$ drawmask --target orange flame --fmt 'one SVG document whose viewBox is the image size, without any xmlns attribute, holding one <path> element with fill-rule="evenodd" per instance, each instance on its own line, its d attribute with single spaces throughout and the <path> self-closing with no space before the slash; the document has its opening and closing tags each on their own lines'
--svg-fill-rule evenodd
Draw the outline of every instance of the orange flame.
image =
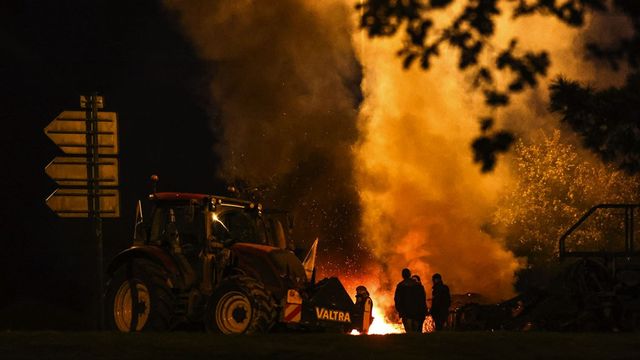
<svg viewBox="0 0 640 360">
<path fill-rule="evenodd" d="M 340 279 L 347 290 L 353 289 L 357 286 L 362 285 L 366 286 L 373 301 L 373 321 L 369 329 L 368 334 L 370 335 L 374 334 L 379 335 L 405 333 L 399 318 L 393 316 L 393 295 L 390 291 L 383 289 L 379 280 L 374 276 L 369 276 L 342 278 Z"/>
<path fill-rule="evenodd" d="M 373 321 L 367 334 L 372 335 L 399 334 L 405 332 L 401 320 L 395 311 L 394 302 L 394 287 L 390 282 L 386 280 L 383 270 L 375 266 L 371 265 L 362 271 L 364 274 L 347 274 L 338 271 L 334 272 L 328 272 L 329 276 L 338 276 L 347 291 L 351 291 L 359 285 L 364 285 L 368 290 L 373 301 Z M 423 327 L 423 332 L 431 332 L 435 329 L 431 317 L 428 316 Z M 354 330 L 351 335 L 362 335 Z"/>
</svg>

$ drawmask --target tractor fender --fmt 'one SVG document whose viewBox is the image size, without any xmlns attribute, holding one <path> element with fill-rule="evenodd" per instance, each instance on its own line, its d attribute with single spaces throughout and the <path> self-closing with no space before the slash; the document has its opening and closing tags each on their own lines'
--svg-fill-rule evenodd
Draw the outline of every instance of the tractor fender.
<svg viewBox="0 0 640 360">
<path fill-rule="evenodd" d="M 276 248 L 262 245 L 239 243 L 231 246 L 231 268 L 234 268 L 242 273 L 258 280 L 275 296 L 280 299 L 285 289 L 282 280 L 279 276 L 279 272 L 270 260 L 269 253 Z"/>
<path fill-rule="evenodd" d="M 231 246 L 232 262 L 232 266 L 238 268 L 244 273 L 261 281 L 265 286 L 277 300 L 281 300 L 286 294 L 288 289 L 293 288 L 299 289 L 305 286 L 306 277 L 303 266 L 298 258 L 290 251 L 269 246 L 254 244 L 242 243 L 238 243 Z"/>
<path fill-rule="evenodd" d="M 174 288 L 180 288 L 184 287 L 185 283 L 184 277 L 176 261 L 171 256 L 161 249 L 155 246 L 142 245 L 140 246 L 133 246 L 119 253 L 110 263 L 107 270 L 107 275 L 111 276 L 123 265 L 133 259 L 140 258 L 149 260 L 159 265 L 166 271 L 171 282 L 170 286 Z"/>
</svg>

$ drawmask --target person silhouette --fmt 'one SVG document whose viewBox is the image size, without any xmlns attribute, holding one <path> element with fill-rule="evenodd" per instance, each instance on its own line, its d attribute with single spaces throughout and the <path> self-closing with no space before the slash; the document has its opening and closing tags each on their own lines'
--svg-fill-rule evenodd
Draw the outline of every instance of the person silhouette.
<svg viewBox="0 0 640 360">
<path fill-rule="evenodd" d="M 439 273 L 435 273 L 432 277 L 433 286 L 432 289 L 432 304 L 430 313 L 434 321 L 436 330 L 438 331 L 443 329 L 449 315 L 449 309 L 451 302 L 450 292 L 448 286 L 443 283 L 441 275 Z"/>
<path fill-rule="evenodd" d="M 403 323 L 406 333 L 414 332 L 421 333 L 424 320 L 427 312 L 426 303 L 426 297 L 424 287 L 418 282 L 411 277 L 411 271 L 406 268 L 402 270 L 403 280 L 397 284 L 394 296 L 395 307 Z"/>
</svg>

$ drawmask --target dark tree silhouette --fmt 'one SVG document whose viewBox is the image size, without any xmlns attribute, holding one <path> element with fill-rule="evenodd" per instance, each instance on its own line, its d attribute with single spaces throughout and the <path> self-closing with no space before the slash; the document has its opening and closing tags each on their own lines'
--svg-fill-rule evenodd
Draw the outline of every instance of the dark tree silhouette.
<svg viewBox="0 0 640 360">
<path fill-rule="evenodd" d="M 634 35 L 610 47 L 604 48 L 594 43 L 588 44 L 587 51 L 596 59 L 604 60 L 616 70 L 622 61 L 626 62 L 634 69 L 638 67 L 640 16 L 640 1 L 629 0 L 493 0 L 366 0 L 356 6 L 361 12 L 361 26 L 372 37 L 390 36 L 403 29 L 405 40 L 398 53 L 406 69 L 417 63 L 427 71 L 444 45 L 459 50 L 458 63 L 459 70 L 473 73 L 473 87 L 484 94 L 486 104 L 491 110 L 507 106 L 512 95 L 537 86 L 540 77 L 546 74 L 552 60 L 546 51 L 537 52 L 521 48 L 519 39 L 526 44 L 526 39 L 513 38 L 506 49 L 498 49 L 490 42 L 495 32 L 496 18 L 500 15 L 499 2 L 513 4 L 513 19 L 536 14 L 554 17 L 569 27 L 582 27 L 588 12 L 619 12 L 629 17 L 634 25 Z M 564 80 L 556 80 L 552 86 L 552 111 L 560 112 L 563 120 L 585 139 L 585 146 L 601 155 L 604 161 L 616 162 L 626 170 L 634 172 L 640 168 L 637 99 L 632 93 L 636 88 L 633 75 L 625 87 L 596 93 L 584 85 Z M 515 138 L 509 131 L 493 129 L 493 118 L 484 116 L 480 120 L 480 134 L 472 144 L 476 162 L 481 163 L 482 171 L 491 171 L 494 167 L 497 154 L 508 150 Z M 435 27 L 434 15 L 436 10 L 443 10 L 463 1 L 467 4 L 443 27 Z M 511 81 L 503 88 L 494 81 L 496 72 L 509 72 Z M 596 102 L 584 107 L 587 98 L 579 98 L 581 94 Z M 480 57 L 493 59 L 489 64 L 479 62 Z"/>
<path fill-rule="evenodd" d="M 567 123 L 571 129 L 581 136 L 584 146 L 595 151 L 604 162 L 615 163 L 622 169 L 630 173 L 637 173 L 640 168 L 640 76 L 637 72 L 627 78 L 626 86 L 598 91 L 573 81 L 560 78 L 554 81 L 551 86 L 551 100 L 550 107 L 551 111 L 561 114 L 561 120 Z"/>
<path fill-rule="evenodd" d="M 588 44 L 587 49 L 592 56 L 608 65 L 615 70 L 619 69 L 621 61 L 628 65 L 630 72 L 624 86 L 597 91 L 587 85 L 562 78 L 557 79 L 550 85 L 550 111 L 561 114 L 561 120 L 569 125 L 581 138 L 584 146 L 598 154 L 604 162 L 616 164 L 620 168 L 632 174 L 640 173 L 640 75 L 639 71 L 640 41 L 640 1 L 632 0 L 614 0 L 615 9 L 626 15 L 630 19 L 633 26 L 633 34 L 628 38 L 621 38 L 614 46 L 602 47 L 595 43 Z"/>
</svg>

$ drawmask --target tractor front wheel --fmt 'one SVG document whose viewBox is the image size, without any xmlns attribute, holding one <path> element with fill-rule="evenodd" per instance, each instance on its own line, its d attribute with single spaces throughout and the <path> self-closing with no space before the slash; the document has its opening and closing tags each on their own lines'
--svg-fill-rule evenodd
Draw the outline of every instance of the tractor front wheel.
<svg viewBox="0 0 640 360">
<path fill-rule="evenodd" d="M 208 331 L 221 333 L 230 335 L 235 334 L 249 334 L 266 332 L 275 324 L 276 306 L 273 299 L 261 283 L 251 277 L 243 276 L 233 276 L 222 283 L 214 292 L 208 304 L 205 325 Z"/>
</svg>

